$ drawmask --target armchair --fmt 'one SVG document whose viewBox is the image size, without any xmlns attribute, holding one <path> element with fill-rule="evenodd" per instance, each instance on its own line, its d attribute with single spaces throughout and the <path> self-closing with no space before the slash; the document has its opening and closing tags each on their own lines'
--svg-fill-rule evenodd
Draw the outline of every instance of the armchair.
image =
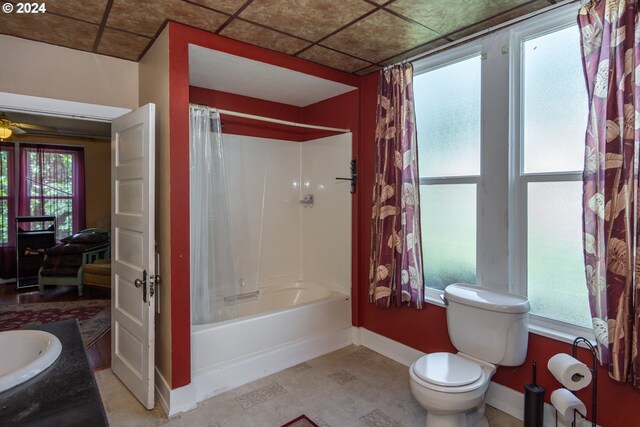
<svg viewBox="0 0 640 427">
<path fill-rule="evenodd" d="M 110 258 L 110 245 L 108 233 L 95 229 L 87 229 L 61 240 L 60 244 L 46 250 L 44 260 L 38 272 L 38 283 L 40 295 L 44 295 L 44 285 L 57 285 L 78 286 L 79 296 L 83 296 L 84 269 L 85 265 L 91 264 L 98 259 Z"/>
</svg>

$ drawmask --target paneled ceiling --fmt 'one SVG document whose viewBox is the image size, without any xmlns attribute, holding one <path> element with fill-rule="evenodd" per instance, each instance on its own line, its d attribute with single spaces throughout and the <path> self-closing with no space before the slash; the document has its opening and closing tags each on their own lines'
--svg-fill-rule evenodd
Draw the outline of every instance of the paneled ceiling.
<svg viewBox="0 0 640 427">
<path fill-rule="evenodd" d="M 363 75 L 387 65 L 427 51 L 553 4 L 555 0 L 270 0 L 46 0 L 46 14 L 0 14 L 0 33 L 134 61 L 141 58 L 168 20 L 199 28 L 210 32 L 302 58 L 348 72 Z"/>
</svg>

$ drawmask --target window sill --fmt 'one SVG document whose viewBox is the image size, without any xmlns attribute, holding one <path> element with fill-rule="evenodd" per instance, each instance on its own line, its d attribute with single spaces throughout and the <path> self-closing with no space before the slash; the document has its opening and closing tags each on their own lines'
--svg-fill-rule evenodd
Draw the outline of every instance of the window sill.
<svg viewBox="0 0 640 427">
<path fill-rule="evenodd" d="M 429 304 L 435 305 L 441 307 L 446 307 L 446 305 L 442 299 L 444 295 L 444 291 L 442 291 L 435 289 L 425 288 L 425 302 Z"/>
<path fill-rule="evenodd" d="M 590 329 L 572 325 L 548 319 L 542 318 L 538 316 L 529 314 L 529 332 L 541 336 L 565 343 L 572 344 L 577 337 L 585 337 L 596 348 L 595 337 Z M 425 302 L 432 305 L 445 308 L 446 306 L 441 297 L 445 292 L 434 289 L 427 288 L 425 292 Z M 580 343 L 579 347 L 588 348 L 584 343 Z"/>
<path fill-rule="evenodd" d="M 529 328 L 529 332 L 538 335 L 558 341 L 570 344 L 572 344 L 577 337 L 581 337 L 585 338 L 590 342 L 592 346 L 596 347 L 595 337 L 592 331 L 585 328 L 581 328 L 566 324 L 559 328 L 550 327 L 544 319 L 537 318 L 534 316 L 530 316 Z M 584 343 L 580 343 L 579 346 L 584 348 L 588 348 Z"/>
</svg>

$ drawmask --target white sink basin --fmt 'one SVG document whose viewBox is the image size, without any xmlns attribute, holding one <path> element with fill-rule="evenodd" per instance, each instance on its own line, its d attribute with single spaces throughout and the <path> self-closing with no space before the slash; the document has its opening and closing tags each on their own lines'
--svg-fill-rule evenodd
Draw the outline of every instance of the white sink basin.
<svg viewBox="0 0 640 427">
<path fill-rule="evenodd" d="M 28 380 L 39 374 L 55 362 L 61 353 L 62 346 L 58 338 L 50 333 L 37 330 L 13 330 L 0 332 L 0 393 Z"/>
</svg>

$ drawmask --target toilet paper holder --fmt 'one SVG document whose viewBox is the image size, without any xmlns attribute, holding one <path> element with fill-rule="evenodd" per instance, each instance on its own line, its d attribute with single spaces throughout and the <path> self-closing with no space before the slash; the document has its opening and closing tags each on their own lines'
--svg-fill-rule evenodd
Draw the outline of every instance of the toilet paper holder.
<svg viewBox="0 0 640 427">
<path fill-rule="evenodd" d="M 591 407 L 592 421 L 592 427 L 597 427 L 597 364 L 598 360 L 597 355 L 597 351 L 588 339 L 582 337 L 578 337 L 573 341 L 572 348 L 572 357 L 577 358 L 577 349 L 580 344 L 584 344 L 592 353 L 592 366 L 588 367 L 592 374 L 592 381 L 591 385 L 592 389 L 592 403 Z M 586 414 L 582 414 L 578 411 L 574 409 L 574 415 L 572 425 L 572 427 L 577 427 L 576 423 L 578 414 L 583 419 L 587 420 Z M 555 425 L 558 426 L 558 411 L 556 410 L 556 421 Z M 576 393 L 572 391 L 572 393 Z"/>
</svg>

